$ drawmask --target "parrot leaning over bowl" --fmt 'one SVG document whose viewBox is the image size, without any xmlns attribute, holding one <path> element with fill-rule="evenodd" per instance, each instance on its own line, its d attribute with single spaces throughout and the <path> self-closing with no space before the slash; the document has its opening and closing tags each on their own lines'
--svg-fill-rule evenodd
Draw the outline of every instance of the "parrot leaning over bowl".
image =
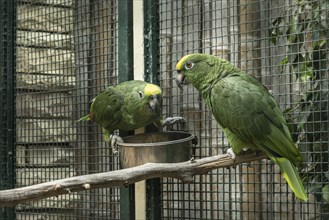
<svg viewBox="0 0 329 220">
<path fill-rule="evenodd" d="M 115 141 L 122 140 L 119 136 L 111 134 L 117 129 L 127 131 L 128 131 L 149 125 L 153 123 L 158 127 L 162 127 L 185 121 L 182 117 L 169 117 L 163 120 L 161 115 L 162 93 L 161 88 L 157 85 L 138 80 L 131 80 L 107 87 L 104 91 L 101 92 L 92 100 L 89 113 L 77 121 L 94 121 L 102 127 L 103 137 L 106 142 L 111 142 L 112 149 L 115 145 Z M 113 153 L 117 153 L 117 149 L 113 149 Z"/>
</svg>

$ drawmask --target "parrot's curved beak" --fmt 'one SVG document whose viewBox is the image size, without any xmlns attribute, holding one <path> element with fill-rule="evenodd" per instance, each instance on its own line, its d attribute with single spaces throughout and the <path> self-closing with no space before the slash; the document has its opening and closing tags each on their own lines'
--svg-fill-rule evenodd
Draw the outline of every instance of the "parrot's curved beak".
<svg viewBox="0 0 329 220">
<path fill-rule="evenodd" d="M 152 95 L 154 96 L 150 96 L 149 101 L 149 110 L 152 112 L 157 112 L 159 110 L 160 106 L 158 99 L 156 95 Z"/>
<path fill-rule="evenodd" d="M 187 77 L 178 71 L 178 73 L 175 81 L 176 81 L 177 86 L 181 89 L 183 89 L 182 85 L 187 85 L 188 83 Z"/>
</svg>

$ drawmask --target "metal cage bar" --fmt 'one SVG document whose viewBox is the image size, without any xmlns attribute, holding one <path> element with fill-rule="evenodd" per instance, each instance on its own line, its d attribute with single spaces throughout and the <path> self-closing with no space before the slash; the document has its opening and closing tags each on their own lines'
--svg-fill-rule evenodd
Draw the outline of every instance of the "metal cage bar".
<svg viewBox="0 0 329 220">
<path fill-rule="evenodd" d="M 159 45 L 159 7 L 158 0 L 143 0 L 144 28 L 144 80 L 151 83 L 159 85 Z M 161 214 L 160 187 L 160 179 L 158 178 L 146 180 L 146 189 L 147 187 L 146 196 L 146 218 L 150 220 L 157 219 L 162 219 Z M 158 129 L 151 125 L 151 126 L 146 127 L 146 132 L 157 131 Z"/>
<path fill-rule="evenodd" d="M 0 27 L 0 42 L 1 46 L 0 59 L 0 103 L 1 107 L 0 120 L 1 131 L 0 140 L 0 174 L 1 178 L 0 185 L 0 189 L 7 189 L 15 187 L 15 168 L 16 130 L 15 116 L 16 109 L 15 105 L 16 103 L 15 99 L 16 95 L 15 76 L 15 58 L 16 54 L 15 41 L 16 34 L 15 33 L 16 1 L 0 1 L 1 20 Z M 15 208 L 2 208 L 0 215 L 2 219 L 15 219 Z"/>
<path fill-rule="evenodd" d="M 118 79 L 118 83 L 134 79 L 134 73 L 133 50 L 133 0 L 127 0 L 125 1 L 119 1 L 118 8 L 119 8 L 118 15 L 118 27 L 119 25 L 118 34 L 119 39 L 118 42 Z M 125 220 L 123 219 L 131 220 L 135 219 L 135 184 L 130 184 L 128 187 L 120 189 L 120 219 Z M 119 132 L 121 136 L 125 136 L 129 133 L 120 131 Z"/>
</svg>

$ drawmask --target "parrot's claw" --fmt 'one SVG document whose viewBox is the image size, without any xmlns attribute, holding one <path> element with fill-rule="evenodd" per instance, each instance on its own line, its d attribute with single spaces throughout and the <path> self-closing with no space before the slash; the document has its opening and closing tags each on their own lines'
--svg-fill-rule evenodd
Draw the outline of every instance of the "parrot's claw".
<svg viewBox="0 0 329 220">
<path fill-rule="evenodd" d="M 167 118 L 163 121 L 161 125 L 163 126 L 161 127 L 169 126 L 167 125 L 172 125 L 178 123 L 186 123 L 186 120 L 182 117 L 169 117 Z"/>
<path fill-rule="evenodd" d="M 234 149 L 230 148 L 227 150 L 227 155 L 228 153 L 231 157 L 234 162 L 236 158 L 236 155 L 233 150 Z"/>
<path fill-rule="evenodd" d="M 110 135 L 111 143 L 112 150 L 113 154 L 117 156 L 119 153 L 117 144 L 118 140 L 120 142 L 124 142 L 122 138 L 120 136 L 116 135 Z"/>
</svg>

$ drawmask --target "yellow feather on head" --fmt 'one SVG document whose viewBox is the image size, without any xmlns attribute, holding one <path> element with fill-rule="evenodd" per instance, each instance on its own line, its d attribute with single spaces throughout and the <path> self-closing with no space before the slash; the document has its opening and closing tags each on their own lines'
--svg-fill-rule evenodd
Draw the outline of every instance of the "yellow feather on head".
<svg viewBox="0 0 329 220">
<path fill-rule="evenodd" d="M 161 94 L 161 90 L 160 87 L 159 87 L 156 85 L 148 83 L 145 87 L 144 90 L 144 94 L 147 96 Z"/>
<path fill-rule="evenodd" d="M 187 60 L 190 56 L 191 55 L 185 55 L 184 57 L 180 59 L 180 60 L 176 65 L 176 70 L 180 71 L 181 70 L 183 69 L 183 65 Z"/>
</svg>

